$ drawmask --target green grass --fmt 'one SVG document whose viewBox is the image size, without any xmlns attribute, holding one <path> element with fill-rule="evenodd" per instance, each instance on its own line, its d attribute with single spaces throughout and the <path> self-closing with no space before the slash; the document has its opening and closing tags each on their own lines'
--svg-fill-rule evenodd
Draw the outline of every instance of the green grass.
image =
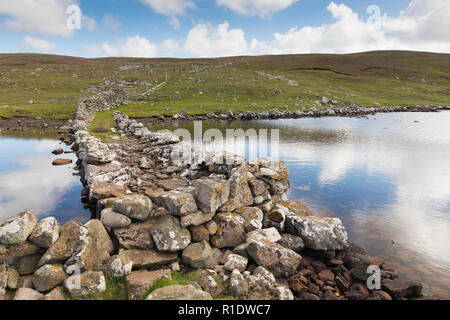
<svg viewBox="0 0 450 320">
<path fill-rule="evenodd" d="M 196 59 L 87 59 L 42 55 L 0 55 L 0 117 L 36 117 L 66 119 L 74 117 L 76 100 L 82 96 L 91 95 L 82 91 L 105 82 L 132 81 L 148 81 L 154 83 L 157 75 L 159 84 L 165 77 L 166 71 L 171 77 L 170 81 L 156 93 L 139 102 L 118 108 L 134 118 L 161 116 L 170 116 L 181 111 L 193 115 L 219 112 L 231 110 L 236 113 L 244 111 L 262 111 L 277 108 L 284 110 L 297 110 L 302 106 L 306 111 L 324 96 L 338 101 L 340 107 L 352 102 L 369 107 L 379 104 L 385 106 L 399 105 L 404 106 L 450 104 L 450 55 L 413 52 L 386 51 L 346 55 L 298 55 Z M 98 131 L 109 126 L 112 121 L 111 112 L 100 115 L 92 130 Z M 291 86 L 285 81 L 270 79 L 258 74 L 258 71 L 284 77 L 297 82 L 300 86 Z M 133 85 L 141 94 L 147 90 L 146 84 Z M 123 70 L 122 66 L 130 63 L 138 64 L 138 68 Z M 194 64 L 201 66 L 196 72 L 191 71 Z M 35 104 L 27 104 L 32 99 Z M 1 107 L 8 104 L 8 108 Z"/>
<path fill-rule="evenodd" d="M 128 300 L 127 284 L 125 278 L 110 279 L 106 278 L 106 288 L 105 292 L 98 294 L 94 294 L 79 298 L 76 298 L 69 296 L 66 297 L 70 300 L 106 300 L 110 301 L 123 300 Z"/>
</svg>

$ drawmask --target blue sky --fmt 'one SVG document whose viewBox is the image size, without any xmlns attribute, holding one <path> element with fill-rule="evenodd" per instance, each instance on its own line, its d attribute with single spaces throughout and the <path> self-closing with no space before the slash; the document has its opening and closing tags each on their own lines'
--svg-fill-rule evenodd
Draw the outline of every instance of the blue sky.
<svg viewBox="0 0 450 320">
<path fill-rule="evenodd" d="M 450 52 L 450 0 L 348 0 L 342 1 L 320 0 L 89 0 L 0 0 L 0 52 L 29 52 L 50 53 L 89 57 L 112 56 L 131 56 L 154 57 L 166 56 L 183 57 L 212 57 L 217 56 L 295 53 L 344 53 L 364 51 L 397 49 L 442 52 Z M 71 15 L 65 12 L 70 5 L 77 5 L 82 13 L 80 30 L 67 29 L 67 20 Z M 376 9 L 367 14 L 369 7 Z"/>
</svg>

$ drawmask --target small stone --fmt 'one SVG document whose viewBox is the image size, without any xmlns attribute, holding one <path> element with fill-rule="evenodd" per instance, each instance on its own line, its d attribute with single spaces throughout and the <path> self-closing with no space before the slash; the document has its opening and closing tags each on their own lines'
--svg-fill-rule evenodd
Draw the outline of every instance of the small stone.
<svg viewBox="0 0 450 320">
<path fill-rule="evenodd" d="M 7 270 L 8 273 L 7 278 L 7 287 L 13 290 L 17 289 L 18 287 L 20 275 L 16 269 L 17 268 L 12 267 L 8 267 Z M 1 288 L 1 284 L 0 286 Z"/>
<path fill-rule="evenodd" d="M 128 300 L 142 300 L 147 292 L 152 287 L 154 283 L 161 279 L 165 279 L 172 280 L 172 275 L 170 270 L 166 269 L 164 270 L 150 271 L 142 270 L 133 272 L 129 275 L 126 278 L 128 294 Z"/>
<path fill-rule="evenodd" d="M 133 266 L 133 262 L 128 256 L 122 255 L 118 255 L 111 257 L 106 264 L 104 268 L 104 273 L 106 277 L 111 278 L 122 278 L 128 276 L 132 271 Z"/>
<path fill-rule="evenodd" d="M 44 265 L 35 272 L 32 279 L 34 288 L 40 292 L 45 292 L 55 288 L 63 283 L 67 279 L 67 275 L 64 270 L 62 265 Z"/>
<path fill-rule="evenodd" d="M 135 220 L 144 221 L 148 219 L 153 209 L 153 205 L 151 200 L 148 197 L 140 195 L 130 195 L 128 196 L 124 196 L 116 200 L 111 208 L 116 212 L 125 215 L 130 218 Z"/>
<path fill-rule="evenodd" d="M 50 301 L 65 301 L 66 299 L 64 292 L 63 287 L 59 286 L 55 288 L 51 291 L 51 292 L 46 295 L 45 295 L 43 300 Z"/>
<path fill-rule="evenodd" d="M 234 254 L 229 254 L 227 258 L 224 266 L 226 270 L 230 271 L 237 270 L 242 273 L 243 272 L 244 272 L 246 268 L 248 263 L 248 259 L 242 256 Z"/>
<path fill-rule="evenodd" d="M 166 287 L 153 291 L 145 300 L 179 300 L 183 301 L 202 300 L 213 300 L 210 294 L 199 289 L 194 286 L 190 285 L 184 286 L 172 286 Z"/>
<path fill-rule="evenodd" d="M 238 298 L 242 297 L 247 294 L 249 289 L 248 284 L 242 275 L 238 270 L 234 270 L 231 275 L 229 281 L 229 289 L 228 287 L 229 292 L 233 297 Z"/>
<path fill-rule="evenodd" d="M 15 297 L 14 295 L 14 300 L 21 301 L 31 301 L 42 300 L 44 297 L 44 295 L 37 291 L 29 288 L 19 288 L 16 292 Z"/>
<path fill-rule="evenodd" d="M 277 243 L 281 245 L 286 248 L 290 249 L 298 253 L 299 253 L 304 249 L 305 245 L 305 244 L 302 238 L 288 234 L 282 234 L 281 237 L 281 241 L 280 239 Z"/>
<path fill-rule="evenodd" d="M 222 290 L 221 286 L 219 286 L 215 280 L 212 275 L 205 271 L 204 270 L 201 274 L 201 279 L 199 283 L 203 290 L 207 292 L 214 298 L 216 298 L 220 296 L 222 292 Z"/>
<path fill-rule="evenodd" d="M 4 222 L 0 224 L 0 244 L 9 245 L 16 245 L 27 240 L 27 239 L 34 229 L 37 223 L 36 217 L 34 215 L 31 211 L 26 211 L 11 219 Z"/>
<path fill-rule="evenodd" d="M 58 222 L 54 217 L 50 217 L 42 220 L 38 223 L 29 237 L 29 241 L 43 248 L 48 249 L 55 243 L 59 237 L 60 231 L 60 227 Z"/>
<path fill-rule="evenodd" d="M 52 163 L 53 166 L 61 166 L 70 164 L 74 161 L 70 159 L 66 159 L 60 158 L 59 159 L 55 159 Z"/>
<path fill-rule="evenodd" d="M 101 222 L 107 227 L 114 229 L 124 228 L 129 226 L 132 222 L 130 218 L 122 214 L 116 212 L 111 208 L 106 208 L 108 209 L 104 209 L 101 213 Z"/>
<path fill-rule="evenodd" d="M 28 275 L 32 274 L 37 270 L 39 266 L 39 262 L 41 258 L 41 254 L 35 254 L 37 255 L 32 255 L 19 258 L 14 261 L 14 264 L 16 268 L 20 275 Z"/>
<path fill-rule="evenodd" d="M 106 283 L 105 278 L 102 272 L 86 271 L 80 275 L 76 274 L 71 276 L 64 281 L 64 287 L 69 293 L 73 297 L 80 298 L 89 295 L 101 293 L 106 290 Z"/>
<path fill-rule="evenodd" d="M 203 269 L 211 267 L 212 255 L 212 251 L 210 245 L 205 241 L 193 244 L 184 249 L 182 256 L 183 263 L 192 267 L 196 269 Z"/>
<path fill-rule="evenodd" d="M 133 268 L 137 269 L 142 268 L 152 268 L 161 266 L 172 263 L 178 259 L 178 254 L 174 253 L 166 253 L 157 251 L 157 250 L 150 249 L 148 250 L 125 250 L 120 253 L 119 256 L 125 256 L 129 258 L 133 263 Z"/>
</svg>

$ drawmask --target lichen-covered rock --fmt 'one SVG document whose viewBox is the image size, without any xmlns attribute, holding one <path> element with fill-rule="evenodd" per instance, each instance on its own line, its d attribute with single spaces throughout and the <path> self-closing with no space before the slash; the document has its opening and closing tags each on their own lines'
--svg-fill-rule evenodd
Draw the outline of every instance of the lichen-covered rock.
<svg viewBox="0 0 450 320">
<path fill-rule="evenodd" d="M 0 243 L 6 245 L 14 245 L 18 244 L 27 240 L 27 239 L 34 229 L 37 223 L 36 217 L 34 215 L 31 211 L 25 211 L 17 216 L 0 224 Z"/>
<path fill-rule="evenodd" d="M 47 264 L 64 263 L 76 252 L 80 244 L 80 237 L 83 235 L 87 235 L 88 231 L 87 228 L 73 221 L 71 221 L 64 225 L 61 229 L 60 237 L 58 239 L 47 251 L 42 257 L 39 263 L 39 267 Z"/>
<path fill-rule="evenodd" d="M 159 251 L 168 252 L 176 252 L 185 249 L 191 242 L 191 235 L 188 229 L 181 227 L 180 222 L 177 217 L 169 216 L 162 216 L 157 219 L 154 227 L 151 231 L 152 236 L 155 243 Z"/>
<path fill-rule="evenodd" d="M 37 291 L 30 288 L 19 288 L 16 292 L 15 297 L 14 295 L 14 300 L 21 301 L 33 301 L 42 300 L 44 297 L 44 295 Z"/>
<path fill-rule="evenodd" d="M 270 228 L 266 229 L 261 229 L 253 231 L 247 234 L 246 243 L 248 244 L 253 241 L 260 241 L 276 243 L 282 239 L 280 234 L 276 228 Z"/>
<path fill-rule="evenodd" d="M 289 216 L 286 220 L 286 226 L 289 233 L 300 237 L 304 240 L 306 248 L 314 250 L 320 250 L 324 251 L 333 250 L 343 250 L 349 247 L 348 235 L 340 219 L 334 218 L 306 217 L 303 218 L 295 216 Z"/>
<path fill-rule="evenodd" d="M 253 205 L 254 199 L 250 188 L 248 182 L 248 176 L 247 174 L 248 170 L 246 166 L 243 166 L 232 170 L 232 174 L 229 180 L 230 190 L 229 199 L 220 209 L 220 211 L 225 212 L 231 212 L 237 209 Z"/>
<path fill-rule="evenodd" d="M 111 257 L 106 263 L 103 271 L 106 277 L 111 278 L 122 278 L 128 276 L 132 271 L 133 266 L 133 262 L 128 256 L 124 255 L 117 255 Z"/>
<path fill-rule="evenodd" d="M 108 209 L 104 209 L 101 213 L 101 221 L 105 226 L 113 229 L 124 228 L 129 226 L 132 222 L 130 218 L 122 214 L 116 212 L 111 208 L 106 208 Z"/>
<path fill-rule="evenodd" d="M 229 279 L 229 283 L 228 290 L 232 297 L 238 298 L 242 297 L 247 294 L 249 289 L 248 284 L 242 275 L 238 270 L 234 270 L 231 275 Z"/>
<path fill-rule="evenodd" d="M 38 254 L 42 252 L 42 248 L 28 241 L 24 241 L 16 245 L 6 246 L 0 245 L 0 263 L 3 263 L 8 260 L 12 260 L 18 258 L 35 254 Z"/>
<path fill-rule="evenodd" d="M 305 244 L 302 238 L 297 236 L 294 236 L 290 234 L 282 234 L 281 237 L 281 241 L 280 239 L 277 243 L 281 245 L 286 248 L 290 249 L 298 253 L 302 251 L 304 249 L 305 245 Z"/>
<path fill-rule="evenodd" d="M 163 270 L 150 271 L 141 270 L 133 272 L 126 277 L 128 296 L 128 300 L 142 300 L 148 292 L 154 283 L 161 279 L 165 279 L 172 280 L 172 275 L 171 270 L 167 269 Z"/>
<path fill-rule="evenodd" d="M 229 254 L 227 258 L 226 259 L 224 266 L 225 269 L 232 272 L 232 271 L 237 270 L 242 273 L 243 272 L 244 272 L 246 268 L 248 263 L 248 259 L 245 257 L 235 254 Z"/>
<path fill-rule="evenodd" d="M 208 214 L 213 213 L 215 214 L 218 209 L 227 202 L 230 194 L 230 183 L 226 180 L 219 180 L 206 179 L 202 180 L 197 180 L 195 183 L 195 197 L 197 201 L 199 208 L 202 212 Z"/>
<path fill-rule="evenodd" d="M 214 218 L 215 214 L 215 213 L 206 214 L 201 211 L 200 211 L 195 212 L 195 213 L 184 216 L 181 217 L 181 225 L 182 227 L 195 226 L 199 226 L 210 221 Z"/>
<path fill-rule="evenodd" d="M 189 246 L 183 251 L 182 256 L 182 260 L 184 264 L 192 267 L 196 269 L 205 269 L 210 267 L 212 260 L 212 251 L 210 246 L 208 242 L 203 241 L 201 242 L 195 243 Z"/>
<path fill-rule="evenodd" d="M 14 264 L 16 268 L 20 275 L 28 275 L 32 274 L 37 270 L 39 266 L 39 262 L 41 258 L 41 254 L 36 254 L 34 255 L 27 256 L 19 258 L 18 258 L 14 260 Z"/>
<path fill-rule="evenodd" d="M 8 274 L 7 283 L 8 283 L 7 287 L 13 290 L 17 289 L 18 287 L 20 275 L 15 267 L 9 267 L 7 268 Z M 1 288 L 1 284 L 0 286 Z"/>
<path fill-rule="evenodd" d="M 284 277 L 290 277 L 295 273 L 302 260 L 301 256 L 292 250 L 285 248 L 276 243 L 262 240 L 254 240 L 247 242 L 247 253 L 251 256 L 258 266 L 263 266 L 271 272 L 277 277 L 281 276 Z"/>
<path fill-rule="evenodd" d="M 212 244 L 218 248 L 235 247 L 245 242 L 246 238 L 245 222 L 243 218 L 237 214 L 231 213 L 221 213 L 216 216 L 214 220 L 217 225 L 217 232 L 212 238 Z"/>
<path fill-rule="evenodd" d="M 192 194 L 184 192 L 173 190 L 175 191 L 162 192 L 158 192 L 151 194 L 151 198 L 156 204 L 165 208 L 169 211 L 172 215 L 181 217 L 196 213 L 198 211 L 198 207 Z"/>
<path fill-rule="evenodd" d="M 190 285 L 184 286 L 170 286 L 158 289 L 154 291 L 148 296 L 147 296 L 146 300 L 161 300 L 159 301 L 168 300 L 194 301 L 199 300 L 213 300 L 210 294 L 201 290 L 194 286 Z"/>
<path fill-rule="evenodd" d="M 178 259 L 178 253 L 170 253 L 160 252 L 156 250 L 150 249 L 148 250 L 125 250 L 120 253 L 119 256 L 124 256 L 130 259 L 133 264 L 133 268 L 137 269 L 142 268 L 152 268 L 157 267 L 171 263 Z"/>
<path fill-rule="evenodd" d="M 258 178 L 262 180 L 270 186 L 270 193 L 273 195 L 283 195 L 288 191 L 290 187 L 289 176 L 289 172 L 286 164 L 282 161 L 267 158 L 265 159 L 260 159 L 249 162 L 249 166 L 252 173 Z"/>
<path fill-rule="evenodd" d="M 129 226 L 124 228 L 116 229 L 113 232 L 116 240 L 120 248 L 127 249 L 138 249 L 145 250 L 154 248 L 155 246 L 151 232 L 152 229 L 156 223 L 156 219 L 152 218 L 146 221 L 134 223 Z"/>
<path fill-rule="evenodd" d="M 59 286 L 55 288 L 49 293 L 44 296 L 43 300 L 48 301 L 65 301 L 66 299 L 63 287 L 61 286 Z"/>
<path fill-rule="evenodd" d="M 53 217 L 49 217 L 42 220 L 38 223 L 29 237 L 29 241 L 43 248 L 48 249 L 55 243 L 59 237 L 60 231 L 60 226 L 57 220 Z"/>
<path fill-rule="evenodd" d="M 64 287 L 72 297 L 78 298 L 93 294 L 103 293 L 106 289 L 106 283 L 104 275 L 102 272 L 91 271 L 87 271 L 80 274 L 76 274 L 71 276 L 64 281 Z"/>
<path fill-rule="evenodd" d="M 128 196 L 124 196 L 116 200 L 113 205 L 112 208 L 114 211 L 122 214 L 132 219 L 143 221 L 147 220 L 150 216 L 153 209 L 152 201 L 148 197 L 140 195 L 130 195 Z"/>
<path fill-rule="evenodd" d="M 8 272 L 7 268 L 5 264 L 0 264 L 0 297 L 3 297 L 6 293 L 6 289 L 8 285 Z"/>
<path fill-rule="evenodd" d="M 206 271 L 202 271 L 201 276 L 199 283 L 203 290 L 207 292 L 214 298 L 215 298 L 219 297 L 222 293 L 222 289 L 221 287 L 210 273 Z"/>
<path fill-rule="evenodd" d="M 44 265 L 35 272 L 32 279 L 33 285 L 36 290 L 40 292 L 45 292 L 50 290 L 62 284 L 68 277 L 64 270 L 62 265 Z"/>
</svg>

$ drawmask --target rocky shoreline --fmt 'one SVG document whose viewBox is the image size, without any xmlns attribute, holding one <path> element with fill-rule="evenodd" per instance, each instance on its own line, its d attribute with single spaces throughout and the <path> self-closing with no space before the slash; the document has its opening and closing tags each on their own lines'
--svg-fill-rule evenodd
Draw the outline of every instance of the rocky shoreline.
<svg viewBox="0 0 450 320">
<path fill-rule="evenodd" d="M 244 158 L 223 152 L 214 154 L 193 148 L 168 131 L 151 132 L 141 123 L 117 111 L 113 117 L 122 143 L 105 144 L 88 133 L 87 128 L 97 112 L 111 109 L 126 102 L 126 97 L 121 91 L 108 91 L 89 98 L 80 99 L 77 105 L 77 118 L 59 130 L 65 141 L 73 141 L 72 148 L 79 158 L 77 165 L 85 188 L 82 195 L 92 208 L 94 217 L 85 226 L 73 221 L 61 227 L 53 217 L 38 221 L 30 211 L 22 213 L 15 218 L 0 224 L 0 295 L 20 300 L 60 300 L 69 295 L 76 298 L 106 291 L 106 279 L 126 278 L 129 300 L 166 300 L 170 299 L 205 300 L 222 297 L 246 300 L 264 299 L 275 300 L 369 300 L 422 299 L 422 284 L 398 280 L 398 273 L 387 263 L 369 255 L 363 248 L 349 242 L 345 228 L 339 219 L 313 216 L 303 204 L 288 201 L 286 194 L 290 187 L 288 168 L 281 160 L 261 159 L 247 162 Z M 171 279 L 173 271 L 183 273 L 199 270 L 199 280 L 186 285 L 169 286 L 148 292 L 159 279 Z M 380 267 L 381 288 L 369 290 L 366 284 L 371 275 L 366 271 L 369 266 Z M 182 115 L 171 119 L 184 120 Z"/>
</svg>

